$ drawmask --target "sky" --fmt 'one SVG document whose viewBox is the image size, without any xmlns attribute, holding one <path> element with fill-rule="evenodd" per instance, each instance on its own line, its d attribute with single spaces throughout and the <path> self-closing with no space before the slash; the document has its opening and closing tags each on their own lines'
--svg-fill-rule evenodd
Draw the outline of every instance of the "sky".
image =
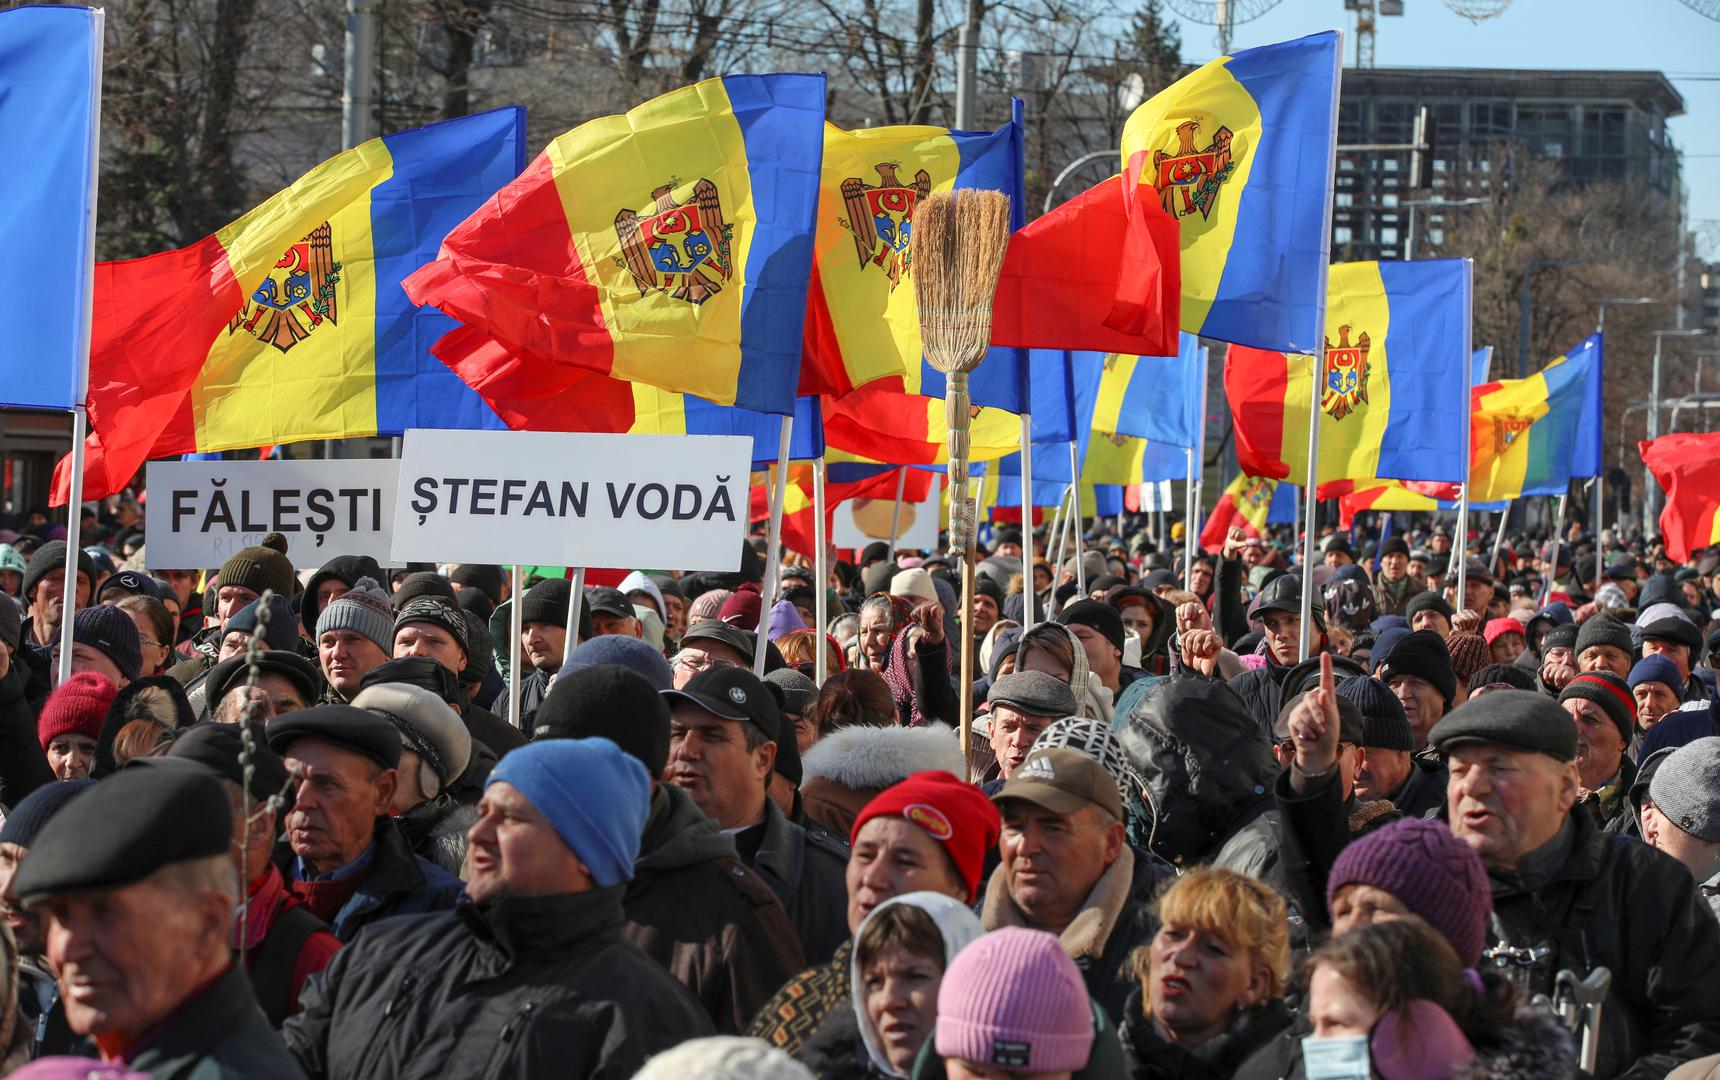
<svg viewBox="0 0 1720 1080">
<path fill-rule="evenodd" d="M 1683 170 L 1691 228 L 1701 234 L 1707 226 L 1706 258 L 1720 260 L 1720 24 L 1673 0 L 1513 0 L 1500 16 L 1475 23 L 1454 12 L 1441 0 L 1405 0 L 1404 16 L 1378 19 L 1375 66 L 1561 69 L 1657 70 L 1667 74 L 1685 101 L 1685 114 L 1669 123 L 1673 139 L 1684 155 Z M 1281 0 L 1270 12 L 1234 28 L 1232 48 L 1247 48 L 1337 27 L 1345 31 L 1345 65 L 1354 64 L 1353 18 L 1340 0 Z M 1184 60 L 1198 63 L 1216 56 L 1215 28 L 1181 19 Z M 1183 0 L 1184 7 L 1212 0 Z"/>
</svg>

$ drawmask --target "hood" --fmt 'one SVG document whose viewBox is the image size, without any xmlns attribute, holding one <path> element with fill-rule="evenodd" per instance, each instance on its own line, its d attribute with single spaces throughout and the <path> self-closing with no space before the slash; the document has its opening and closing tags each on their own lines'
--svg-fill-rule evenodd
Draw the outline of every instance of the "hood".
<svg viewBox="0 0 1720 1080">
<path fill-rule="evenodd" d="M 982 639 L 978 654 L 981 670 L 992 679 L 996 680 L 999 663 L 1003 656 L 1014 653 L 1024 630 L 1018 621 L 1005 616 L 999 619 Z M 1020 600 L 1020 594 L 1014 594 L 1016 599 Z"/>
<path fill-rule="evenodd" d="M 923 891 L 905 894 L 888 900 L 873 910 L 854 935 L 857 942 L 867 924 L 892 905 L 908 905 L 926 912 L 936 925 L 944 945 L 944 967 L 946 971 L 959 952 L 983 934 L 984 930 L 978 918 L 969 907 L 943 894 Z M 861 1037 L 872 1065 L 885 1076 L 904 1080 L 909 1075 L 891 1068 L 883 1054 L 882 1043 L 866 1012 L 864 1004 L 863 980 L 857 950 L 850 965 L 851 1006 L 856 1016 Z"/>
<path fill-rule="evenodd" d="M 652 798 L 652 810 L 635 865 L 634 882 L 653 872 L 667 872 L 722 857 L 736 858 L 737 853 L 732 837 L 722 832 L 716 822 L 706 816 L 683 790 L 671 784 L 659 783 Z M 666 800 L 666 814 L 658 821 L 658 799 Z"/>
<path fill-rule="evenodd" d="M 1532 652 L 1536 638 L 1537 625 L 1544 622 L 1548 630 L 1561 625 L 1568 625 L 1574 622 L 1574 618 L 1567 604 L 1562 601 L 1553 601 L 1539 609 L 1527 622 L 1525 629 L 1525 636 Z"/>
<path fill-rule="evenodd" d="M 302 625 L 313 640 L 316 636 L 316 622 L 322 610 L 317 600 L 318 592 L 324 583 L 330 580 L 340 580 L 350 589 L 361 577 L 369 577 L 386 587 L 387 578 L 373 557 L 362 555 L 344 555 L 332 558 L 311 576 L 304 589 L 300 615 Z"/>
<path fill-rule="evenodd" d="M 822 778 L 856 790 L 883 790 L 921 771 L 942 770 L 960 776 L 962 772 L 962 754 L 954 731 L 942 723 L 931 723 L 919 728 L 847 726 L 815 742 L 802 759 L 803 783 Z"/>
<path fill-rule="evenodd" d="M 1187 678 L 1160 682 L 1150 686 L 1116 730 L 1125 760 L 1138 774 L 1149 798 L 1154 817 L 1151 850 L 1169 861 L 1185 865 L 1200 859 L 1221 844 L 1233 822 L 1253 804 L 1269 796 L 1278 768 L 1271 746 L 1250 708 L 1229 686 L 1214 680 Z"/>
<path fill-rule="evenodd" d="M 1681 589 L 1674 576 L 1668 573 L 1657 573 L 1650 576 L 1641 586 L 1635 605 L 1639 611 L 1657 604 L 1670 604 L 1682 610 L 1685 600 Z"/>
<path fill-rule="evenodd" d="M 661 590 L 653 580 L 640 571 L 631 571 L 620 583 L 617 587 L 620 592 L 627 594 L 637 591 L 645 592 L 653 598 L 658 613 L 666 617 L 666 610 Z"/>
<path fill-rule="evenodd" d="M 1041 624 L 1060 627 L 1068 637 L 1072 648 L 1073 666 L 1069 682 L 1078 702 L 1079 715 L 1107 723 L 1111 723 L 1113 699 L 1111 693 L 1090 670 L 1083 645 L 1078 637 L 1065 625 L 1053 621 Z M 1021 670 L 1020 646 L 1018 642 L 1016 670 Z"/>
<path fill-rule="evenodd" d="M 1141 667 L 1154 656 L 1163 653 L 1175 627 L 1175 607 L 1157 593 L 1149 593 L 1149 602 L 1155 604 L 1155 614 L 1154 627 L 1151 635 L 1141 642 Z"/>
</svg>

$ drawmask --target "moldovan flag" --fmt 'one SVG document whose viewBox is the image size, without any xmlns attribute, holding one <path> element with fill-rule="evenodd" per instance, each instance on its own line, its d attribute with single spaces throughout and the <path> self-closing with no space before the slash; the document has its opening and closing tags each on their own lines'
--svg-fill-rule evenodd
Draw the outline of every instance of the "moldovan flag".
<svg viewBox="0 0 1720 1080">
<path fill-rule="evenodd" d="M 455 324 L 437 313 L 422 313 L 401 288 L 401 280 L 431 257 L 449 230 L 518 173 L 523 157 L 524 110 L 510 107 L 373 139 L 331 158 L 218 233 L 184 249 L 97 266 L 88 404 L 93 433 L 88 442 L 84 494 L 91 499 L 122 490 L 147 457 L 396 432 L 409 427 L 501 427 L 485 405 L 427 355 L 428 345 Z M 68 497 L 68 458 L 55 473 L 55 501 Z"/>
<path fill-rule="evenodd" d="M 1018 101 L 1011 122 L 992 132 L 965 132 L 930 126 L 904 126 L 851 130 L 825 125 L 812 285 L 809 291 L 799 393 L 839 395 L 882 379 L 892 380 L 887 387 L 942 398 L 944 376 L 924 360 L 913 274 L 912 223 L 916 203 L 933 193 L 972 189 L 999 191 L 1009 196 L 1014 228 L 1024 222 L 1023 132 Z M 1025 359 L 1019 350 L 994 347 L 969 379 L 974 403 L 1023 413 Z"/>
<path fill-rule="evenodd" d="M 901 465 L 948 465 L 948 427 L 943 399 L 901 391 L 867 386 L 839 398 L 825 397 L 823 403 L 826 439 L 832 447 L 882 463 Z M 1019 415 L 996 408 L 979 408 L 970 422 L 970 462 L 994 460 L 1019 451 L 1021 443 Z"/>
<path fill-rule="evenodd" d="M 593 120 L 557 138 L 516 181 L 500 191 L 447 236 L 438 259 L 411 275 L 405 286 L 415 302 L 436 306 L 476 332 L 439 346 L 436 354 L 472 386 L 554 395 L 583 370 L 763 412 L 791 413 L 799 372 L 822 151 L 825 83 L 822 75 L 777 74 L 715 78 L 664 94 L 622 115 Z M 481 349 L 481 338 L 493 339 L 500 349 Z"/>
<path fill-rule="evenodd" d="M 1320 350 L 1319 286 L 1329 260 L 1329 224 L 1334 182 L 1341 37 L 1332 30 L 1293 41 L 1246 50 L 1211 61 L 1140 105 L 1125 123 L 1121 155 L 1132 207 L 1153 203 L 1176 220 L 1181 230 L 1181 328 L 1192 333 L 1257 348 L 1311 354 Z"/>
<path fill-rule="evenodd" d="M 1091 416 L 1091 429 L 1134 436 L 1173 446 L 1193 447 L 1197 442 L 1200 409 L 1206 374 L 1202 348 L 1196 335 L 1182 333 L 1177 355 L 1148 357 L 1112 354 L 1102 361 L 1102 372 Z"/>
<path fill-rule="evenodd" d="M 1200 545 L 1208 553 L 1219 553 L 1230 528 L 1239 526 L 1251 539 L 1263 535 L 1279 484 L 1277 480 L 1240 474 L 1227 488 L 1215 505 L 1200 533 Z"/>
<path fill-rule="evenodd" d="M 0 12 L 0 144 L 11 147 L 6 168 L 0 170 L 0 244 L 12 256 L 0 262 L 0 316 L 7 329 L 0 351 L 0 404 L 68 410 L 84 400 L 83 369 L 89 335 L 103 12 L 87 7 L 24 6 Z"/>
<path fill-rule="evenodd" d="M 1461 483 L 1469 465 L 1461 437 L 1471 373 L 1470 325 L 1471 295 L 1470 265 L 1465 259 L 1340 264 L 1330 268 L 1325 354 L 1319 366 L 1322 391 L 1317 482 L 1374 477 Z M 1225 388 L 1235 422 L 1239 464 L 1246 474 L 1307 482 L 1308 430 L 1314 359 L 1233 346 L 1226 360 Z"/>
<path fill-rule="evenodd" d="M 1666 493 L 1666 503 L 1658 520 L 1668 557 L 1678 562 L 1687 562 L 1696 550 L 1720 543 L 1720 432 L 1702 434 L 1674 433 L 1638 443 L 1642 459 Z"/>
<path fill-rule="evenodd" d="M 1471 446 L 1471 499 L 1501 500 L 1530 495 L 1564 495 L 1572 478 L 1592 476 L 1598 471 L 1601 409 L 1601 336 L 1597 333 L 1529 378 L 1497 381 L 1474 387 L 1472 394 Z"/>
</svg>

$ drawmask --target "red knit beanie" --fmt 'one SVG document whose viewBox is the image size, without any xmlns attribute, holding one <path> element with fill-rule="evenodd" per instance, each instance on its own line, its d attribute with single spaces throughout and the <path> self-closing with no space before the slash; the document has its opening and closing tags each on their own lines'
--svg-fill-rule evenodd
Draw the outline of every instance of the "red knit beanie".
<svg viewBox="0 0 1720 1080">
<path fill-rule="evenodd" d="M 92 740 L 98 738 L 109 710 L 117 694 L 117 688 L 104 676 L 91 672 L 81 672 L 73 675 L 47 698 L 38 720 L 38 738 L 41 746 L 45 751 L 55 737 L 68 733 L 86 736 Z"/>
<path fill-rule="evenodd" d="M 882 816 L 900 816 L 916 825 L 944 847 L 967 889 L 967 900 L 976 897 L 986 852 L 997 846 L 1001 832 L 1001 817 L 995 805 L 977 788 L 944 771 L 924 771 L 880 792 L 856 817 L 851 833 L 851 844 L 869 819 Z"/>
</svg>

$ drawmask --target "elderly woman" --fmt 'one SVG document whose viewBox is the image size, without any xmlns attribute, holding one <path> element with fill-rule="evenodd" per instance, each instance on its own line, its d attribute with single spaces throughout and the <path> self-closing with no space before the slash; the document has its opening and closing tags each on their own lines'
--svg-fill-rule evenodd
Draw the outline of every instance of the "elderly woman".
<svg viewBox="0 0 1720 1080">
<path fill-rule="evenodd" d="M 1108 723 L 1112 720 L 1113 700 L 1111 693 L 1090 670 L 1084 646 L 1071 630 L 1057 622 L 1040 623 L 1023 634 L 1016 650 L 1015 670 L 1022 671 L 1032 670 L 1041 671 L 1068 683 L 1075 694 L 1079 715 Z"/>
<path fill-rule="evenodd" d="M 1223 869 L 1201 867 L 1179 878 L 1162 894 L 1158 904 L 1160 927 L 1151 942 L 1137 951 L 1132 961 L 1141 986 L 1131 994 L 1122 1035 L 1133 1078 L 1229 1078 L 1249 1055 L 1288 1027 L 1292 1019 L 1282 1000 L 1289 959 L 1286 903 L 1258 879 Z"/>
</svg>

